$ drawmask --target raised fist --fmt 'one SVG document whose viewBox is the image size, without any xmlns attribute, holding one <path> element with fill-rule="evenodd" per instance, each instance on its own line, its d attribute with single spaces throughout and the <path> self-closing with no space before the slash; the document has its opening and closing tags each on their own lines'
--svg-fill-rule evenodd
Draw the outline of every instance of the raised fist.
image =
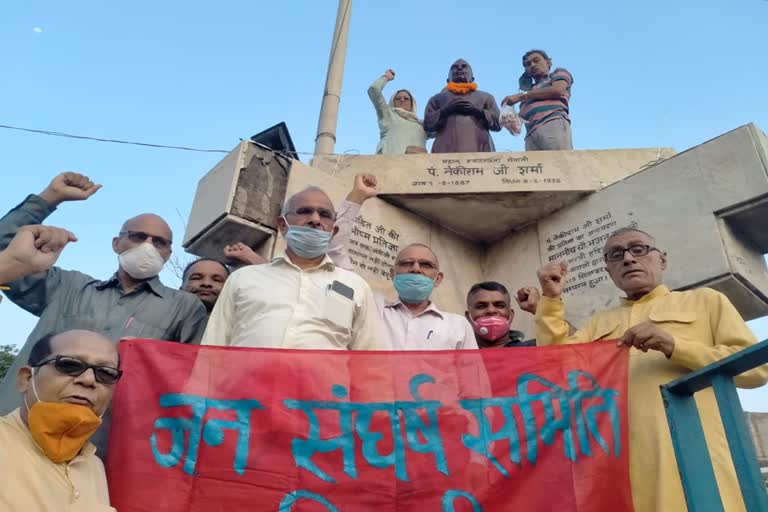
<svg viewBox="0 0 768 512">
<path fill-rule="evenodd" d="M 4 252 L 5 257 L 10 258 L 12 270 L 20 275 L 27 275 L 47 270 L 55 263 L 65 246 L 69 243 L 77 240 L 76 236 L 68 230 L 54 227 L 38 225 L 28 225 L 20 228 Z"/>
<path fill-rule="evenodd" d="M 515 299 L 518 305 L 522 310 L 535 315 L 540 297 L 540 293 L 538 289 L 534 287 L 525 287 L 518 290 Z"/>
<path fill-rule="evenodd" d="M 253 265 L 267 263 L 266 259 L 254 251 L 248 246 L 241 242 L 225 246 L 223 252 L 225 257 L 238 263 L 246 265 Z"/>
<path fill-rule="evenodd" d="M 77 201 L 87 199 L 100 189 L 101 185 L 94 184 L 87 176 L 72 172 L 65 172 L 55 177 L 47 187 L 40 195 L 44 200 L 52 206 L 56 206 L 62 202 L 69 201 Z"/>
<path fill-rule="evenodd" d="M 359 204 L 363 204 L 368 199 L 376 196 L 378 192 L 376 188 L 377 184 L 377 178 L 371 174 L 356 174 L 353 187 L 351 191 L 347 196 L 347 200 Z"/>
<path fill-rule="evenodd" d="M 549 263 L 536 272 L 541 286 L 542 294 L 547 297 L 554 298 L 560 298 L 565 286 L 568 265 L 566 261 L 558 261 L 560 262 Z"/>
</svg>

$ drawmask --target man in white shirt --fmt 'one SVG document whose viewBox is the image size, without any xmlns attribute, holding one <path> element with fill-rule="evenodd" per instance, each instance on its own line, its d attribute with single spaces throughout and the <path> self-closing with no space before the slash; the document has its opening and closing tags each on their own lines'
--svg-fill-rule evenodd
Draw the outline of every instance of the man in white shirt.
<svg viewBox="0 0 768 512">
<path fill-rule="evenodd" d="M 330 198 L 320 188 L 310 187 L 290 197 L 284 206 L 277 226 L 287 242 L 287 250 L 266 264 L 246 266 L 232 273 L 224 285 L 209 319 L 201 344 L 271 348 L 317 349 L 391 350 L 391 344 L 383 332 L 371 289 L 361 277 L 334 264 L 327 254 L 329 242 L 339 229 L 335 227 L 336 213 Z"/>
<path fill-rule="evenodd" d="M 398 301 L 388 302 L 381 296 L 376 296 L 376 303 L 388 335 L 395 350 L 434 350 L 477 349 L 478 347 L 472 327 L 463 316 L 439 310 L 430 299 L 433 289 L 442 283 L 444 276 L 439 270 L 439 261 L 433 250 L 425 244 L 415 243 L 404 247 L 397 256 L 391 274 L 398 297 Z M 362 205 L 367 199 L 376 195 L 376 178 L 370 174 L 356 175 L 353 189 L 340 206 L 340 213 L 335 225 L 339 231 L 328 251 L 340 267 L 351 268 L 347 252 L 352 227 Z"/>
</svg>

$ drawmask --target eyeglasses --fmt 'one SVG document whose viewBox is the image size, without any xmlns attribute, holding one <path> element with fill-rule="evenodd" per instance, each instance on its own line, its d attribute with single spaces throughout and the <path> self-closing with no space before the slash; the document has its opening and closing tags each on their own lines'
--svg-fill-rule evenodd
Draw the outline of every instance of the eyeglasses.
<svg viewBox="0 0 768 512">
<path fill-rule="evenodd" d="M 614 248 L 604 254 L 605 261 L 614 262 L 620 261 L 624 258 L 624 254 L 628 252 L 633 256 L 638 257 L 645 256 L 652 251 L 658 251 L 658 249 L 649 245 L 637 244 L 638 245 L 633 245 L 627 248 Z"/>
<path fill-rule="evenodd" d="M 437 269 L 437 265 L 429 260 L 400 260 L 396 261 L 395 265 L 401 268 L 408 269 L 414 268 L 417 263 L 421 269 L 428 270 L 433 270 Z"/>
<path fill-rule="evenodd" d="M 150 237 L 154 246 L 157 250 L 166 250 L 170 248 L 172 244 L 172 241 L 166 238 L 140 231 L 124 231 L 119 233 L 120 236 L 126 236 L 131 241 L 137 243 L 144 243 Z"/>
<path fill-rule="evenodd" d="M 108 366 L 94 365 L 90 365 L 78 359 L 68 356 L 58 355 L 32 366 L 34 367 L 41 367 L 53 363 L 55 370 L 62 374 L 75 377 L 81 375 L 89 369 L 93 370 L 95 380 L 101 384 L 112 385 L 116 384 L 123 374 L 122 370 Z"/>
<path fill-rule="evenodd" d="M 296 209 L 288 212 L 287 211 L 287 215 L 292 215 L 307 218 L 312 216 L 316 212 L 321 219 L 324 220 L 334 221 L 336 217 L 335 213 L 329 209 L 323 208 L 300 207 Z"/>
</svg>

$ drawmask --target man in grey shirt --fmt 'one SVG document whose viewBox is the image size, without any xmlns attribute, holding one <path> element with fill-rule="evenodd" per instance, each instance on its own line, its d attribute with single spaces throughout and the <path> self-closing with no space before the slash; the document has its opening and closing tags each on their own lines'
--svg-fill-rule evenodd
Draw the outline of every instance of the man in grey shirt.
<svg viewBox="0 0 768 512">
<path fill-rule="evenodd" d="M 123 337 L 149 338 L 186 343 L 199 343 L 206 326 L 206 309 L 200 300 L 192 294 L 164 286 L 157 275 L 171 255 L 172 232 L 164 220 L 155 214 L 143 214 L 126 221 L 112 243 L 113 251 L 118 254 L 119 266 L 117 272 L 103 281 L 77 271 L 63 270 L 57 267 L 4 284 L 9 286 L 6 296 L 20 307 L 37 316 L 39 320 L 0 386 L 0 415 L 8 413 L 17 406 L 18 398 L 15 383 L 16 371 L 27 360 L 33 343 L 47 334 L 75 329 L 86 329 L 99 332 L 116 342 Z M 24 225 L 41 224 L 62 202 L 86 200 L 100 188 L 83 175 L 67 172 L 56 177 L 40 195 L 32 194 L 0 220 L 0 250 L 6 248 L 17 231 Z"/>
</svg>

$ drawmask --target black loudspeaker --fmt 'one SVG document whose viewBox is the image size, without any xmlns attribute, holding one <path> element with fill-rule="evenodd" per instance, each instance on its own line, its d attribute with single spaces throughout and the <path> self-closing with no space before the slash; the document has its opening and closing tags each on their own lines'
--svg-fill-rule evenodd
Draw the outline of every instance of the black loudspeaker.
<svg viewBox="0 0 768 512">
<path fill-rule="evenodd" d="M 276 151 L 283 153 L 292 159 L 299 160 L 299 158 L 285 122 L 281 122 L 251 137 L 250 140 Z"/>
</svg>

